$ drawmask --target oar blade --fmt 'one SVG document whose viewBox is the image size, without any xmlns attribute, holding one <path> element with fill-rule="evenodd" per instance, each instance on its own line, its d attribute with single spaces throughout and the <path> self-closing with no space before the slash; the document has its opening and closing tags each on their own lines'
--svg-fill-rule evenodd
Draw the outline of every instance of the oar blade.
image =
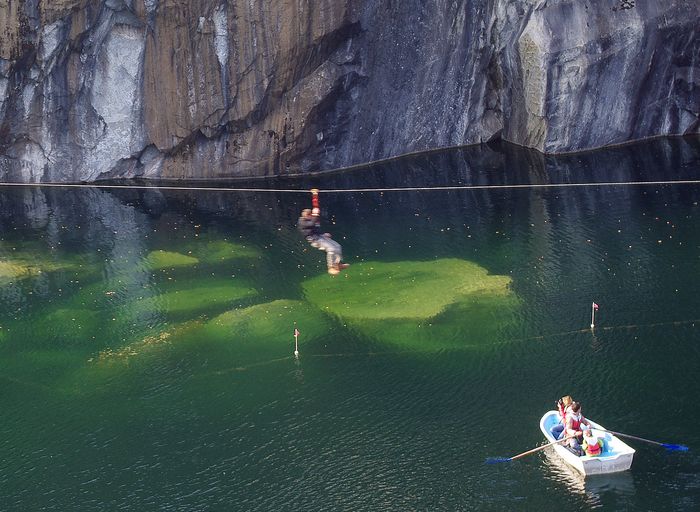
<svg viewBox="0 0 700 512">
<path fill-rule="evenodd" d="M 506 457 L 490 457 L 486 459 L 486 463 L 489 464 L 495 464 L 504 462 L 508 462 L 512 460 L 512 458 Z"/>
<path fill-rule="evenodd" d="M 689 449 L 686 445 L 670 444 L 662 443 L 663 446 L 669 451 L 689 451 Z"/>
</svg>

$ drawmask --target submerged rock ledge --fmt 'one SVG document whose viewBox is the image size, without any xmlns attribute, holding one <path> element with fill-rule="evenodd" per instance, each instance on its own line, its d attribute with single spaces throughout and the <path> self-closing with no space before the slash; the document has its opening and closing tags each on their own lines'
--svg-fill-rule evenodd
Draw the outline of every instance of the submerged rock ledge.
<svg viewBox="0 0 700 512">
<path fill-rule="evenodd" d="M 630 0 L 458 0 L 451 2 L 332 0 L 249 2 L 218 0 L 7 0 L 0 3 L 0 179 L 7 181 L 90 181 L 107 178 L 215 178 L 284 175 L 339 168 L 426 150 L 473 144 L 500 139 L 553 154 L 597 148 L 660 135 L 700 133 L 700 0 L 649 2 Z"/>
</svg>

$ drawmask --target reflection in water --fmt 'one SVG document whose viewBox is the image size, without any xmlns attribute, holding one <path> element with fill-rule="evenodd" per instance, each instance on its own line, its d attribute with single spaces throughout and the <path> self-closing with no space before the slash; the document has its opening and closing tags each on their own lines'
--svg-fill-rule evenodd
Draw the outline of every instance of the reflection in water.
<svg viewBox="0 0 700 512">
<path fill-rule="evenodd" d="M 626 498 L 634 495 L 635 491 L 634 480 L 630 471 L 626 471 L 602 475 L 593 475 L 585 477 L 562 460 L 554 450 L 548 449 L 544 451 L 546 464 L 547 478 L 564 486 L 570 492 L 583 496 L 588 505 L 594 507 L 602 505 L 605 493 L 614 495 L 618 508 L 624 508 L 623 504 Z"/>
<path fill-rule="evenodd" d="M 298 384 L 304 384 L 304 373 L 302 364 L 297 354 L 294 361 L 294 366 L 293 375 Z"/>
<path fill-rule="evenodd" d="M 603 347 L 602 343 L 596 335 L 594 331 L 592 329 L 591 336 L 590 347 L 593 352 L 597 352 L 602 351 Z"/>
</svg>

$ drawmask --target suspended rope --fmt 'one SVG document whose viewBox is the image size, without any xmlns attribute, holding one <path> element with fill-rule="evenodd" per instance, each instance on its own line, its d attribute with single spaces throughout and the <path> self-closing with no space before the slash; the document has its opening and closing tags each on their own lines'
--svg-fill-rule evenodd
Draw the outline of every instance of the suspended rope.
<svg viewBox="0 0 700 512">
<path fill-rule="evenodd" d="M 323 189 L 323 194 L 334 193 L 372 193 L 422 191 L 494 190 L 509 189 L 538 189 L 588 187 L 652 186 L 667 185 L 695 185 L 700 184 L 700 180 L 671 180 L 667 181 L 638 181 L 616 182 L 520 184 L 486 185 L 466 185 L 444 186 L 414 187 L 360 188 L 332 189 Z M 232 192 L 249 192 L 262 193 L 266 192 L 283 193 L 298 193 L 309 194 L 309 189 L 244 188 L 216 187 L 195 187 L 155 185 L 126 185 L 87 183 L 24 183 L 0 182 L 0 187 L 70 188 L 119 189 L 187 191 Z"/>
</svg>

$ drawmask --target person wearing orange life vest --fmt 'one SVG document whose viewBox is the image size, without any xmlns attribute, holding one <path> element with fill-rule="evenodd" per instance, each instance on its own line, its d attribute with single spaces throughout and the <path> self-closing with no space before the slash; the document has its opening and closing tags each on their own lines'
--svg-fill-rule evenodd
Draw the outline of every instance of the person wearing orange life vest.
<svg viewBox="0 0 700 512">
<path fill-rule="evenodd" d="M 568 442 L 569 448 L 579 456 L 584 454 L 583 450 L 581 447 L 583 440 L 583 427 L 584 425 L 591 429 L 591 423 L 584 418 L 581 412 L 581 404 L 578 402 L 572 402 L 570 411 L 567 415 L 566 422 L 566 426 L 563 432 L 563 435 L 572 437 Z"/>
<path fill-rule="evenodd" d="M 320 226 L 320 204 L 318 196 L 318 189 L 312 189 L 312 209 L 303 209 L 297 225 L 297 226 L 310 244 L 315 247 L 326 252 L 328 274 L 335 275 L 350 265 L 342 261 L 342 247 L 338 242 L 332 239 L 330 233 L 322 233 Z"/>
<path fill-rule="evenodd" d="M 590 429 L 584 430 L 583 442 L 581 446 L 583 451 L 585 455 L 592 456 L 600 456 L 603 450 L 604 444 L 603 440 L 593 435 Z"/>
</svg>

